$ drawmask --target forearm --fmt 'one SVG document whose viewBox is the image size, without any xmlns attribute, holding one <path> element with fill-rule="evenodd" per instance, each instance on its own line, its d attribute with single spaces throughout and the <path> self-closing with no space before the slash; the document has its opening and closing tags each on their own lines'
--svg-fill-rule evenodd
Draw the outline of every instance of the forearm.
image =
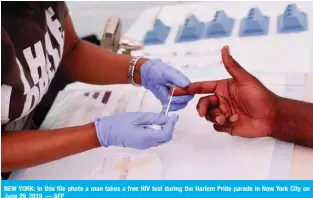
<svg viewBox="0 0 313 198">
<path fill-rule="evenodd" d="M 5 172 L 20 169 L 30 167 L 48 162 L 95 148 L 100 146 L 95 130 L 94 124 L 90 122 L 90 124 L 82 126 L 50 130 L 26 131 L 16 131 L 8 132 L 2 135 L 1 146 L 1 162 L 2 172 Z"/>
<path fill-rule="evenodd" d="M 91 43 L 81 40 L 79 40 L 72 50 L 71 49 L 62 62 L 62 67 L 66 73 L 72 80 L 77 81 L 93 84 L 103 85 L 108 84 L 124 84 L 128 83 L 128 68 L 132 57 L 127 55 L 121 55 L 113 53 L 109 51 Z M 137 64 L 134 72 L 135 82 L 141 85 L 140 71 L 140 67 L 146 59 L 140 59 Z"/>
<path fill-rule="evenodd" d="M 278 107 L 275 116 L 274 115 L 273 128 L 274 128 L 271 134 L 272 137 L 285 141 L 292 142 L 301 145 L 311 147 L 313 148 L 313 104 L 294 100 L 283 98 L 279 98 L 277 105 Z"/>
</svg>

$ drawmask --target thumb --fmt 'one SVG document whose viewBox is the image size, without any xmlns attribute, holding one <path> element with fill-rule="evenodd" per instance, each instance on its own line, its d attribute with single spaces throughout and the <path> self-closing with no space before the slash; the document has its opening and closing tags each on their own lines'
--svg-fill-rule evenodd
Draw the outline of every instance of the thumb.
<svg viewBox="0 0 313 198">
<path fill-rule="evenodd" d="M 228 72 L 233 78 L 236 82 L 246 82 L 252 79 L 253 79 L 252 75 L 249 73 L 242 67 L 238 64 L 236 60 L 235 61 L 231 55 L 230 56 L 230 51 L 228 46 L 224 46 L 222 50 L 222 60 L 225 67 Z"/>
</svg>

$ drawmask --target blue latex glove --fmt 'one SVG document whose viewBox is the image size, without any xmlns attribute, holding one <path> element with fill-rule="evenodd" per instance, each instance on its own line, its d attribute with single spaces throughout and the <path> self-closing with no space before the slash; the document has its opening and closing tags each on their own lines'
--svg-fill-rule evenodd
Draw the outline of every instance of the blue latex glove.
<svg viewBox="0 0 313 198">
<path fill-rule="evenodd" d="M 171 94 L 168 85 L 175 85 L 184 88 L 186 88 L 190 83 L 189 79 L 186 76 L 176 69 L 164 63 L 160 60 L 148 60 L 141 66 L 140 70 L 141 76 L 141 80 L 144 87 L 149 90 L 161 101 L 162 107 L 162 113 L 166 110 L 169 100 Z M 193 98 L 193 95 L 188 95 L 184 96 L 174 96 L 172 100 L 171 107 L 170 105 L 169 111 L 174 111 L 179 110 L 187 106 L 188 102 Z"/>
<path fill-rule="evenodd" d="M 130 112 L 128 113 L 122 113 L 111 116 L 107 116 L 100 118 L 95 119 L 95 124 L 97 136 L 102 146 L 106 147 L 111 146 L 115 146 L 128 147 L 140 149 L 145 149 L 165 143 L 171 140 L 173 131 L 178 118 L 177 114 L 170 117 L 162 114 L 154 113 L 150 113 Z M 157 125 L 161 126 L 161 129 L 154 129 L 146 125 Z"/>
</svg>

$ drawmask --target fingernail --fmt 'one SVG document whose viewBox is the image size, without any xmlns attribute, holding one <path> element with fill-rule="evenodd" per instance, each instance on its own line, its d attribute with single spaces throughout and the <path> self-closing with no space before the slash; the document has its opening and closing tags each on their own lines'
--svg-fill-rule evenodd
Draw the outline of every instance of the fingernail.
<svg viewBox="0 0 313 198">
<path fill-rule="evenodd" d="M 216 122 L 221 125 L 224 125 L 225 121 L 224 117 L 222 116 L 217 116 L 215 119 Z"/>
<path fill-rule="evenodd" d="M 236 114 L 232 115 L 229 119 L 230 122 L 236 122 L 238 120 L 238 116 L 239 115 Z"/>
<path fill-rule="evenodd" d="M 220 124 L 221 125 L 219 118 L 220 117 L 216 117 L 215 119 L 216 123 Z"/>
</svg>

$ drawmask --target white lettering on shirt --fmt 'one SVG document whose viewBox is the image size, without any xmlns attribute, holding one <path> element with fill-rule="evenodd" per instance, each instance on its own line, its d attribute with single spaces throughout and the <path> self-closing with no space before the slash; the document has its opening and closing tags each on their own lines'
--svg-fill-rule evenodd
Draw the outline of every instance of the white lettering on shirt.
<svg viewBox="0 0 313 198">
<path fill-rule="evenodd" d="M 61 58 L 63 53 L 64 43 L 64 33 L 61 29 L 61 25 L 58 19 L 51 20 L 55 13 L 50 6 L 46 11 L 45 10 L 47 25 L 52 35 L 59 45 L 58 48 L 53 48 L 50 35 L 48 31 L 46 33 L 43 39 L 38 41 L 31 46 L 27 47 L 23 50 L 23 54 L 28 66 L 33 83 L 27 81 L 23 68 L 20 61 L 16 57 L 16 61 L 20 71 L 21 80 L 25 89 L 23 93 L 26 99 L 25 100 L 23 109 L 21 115 L 13 120 L 10 120 L 9 116 L 10 102 L 11 97 L 12 87 L 7 85 L 2 85 L 2 102 L 2 112 L 1 120 L 2 124 L 18 120 L 22 117 L 27 116 L 37 105 L 39 103 L 46 92 L 51 82 L 60 63 Z M 49 56 L 51 56 L 53 60 L 53 64 L 49 59 Z M 43 48 L 45 45 L 45 51 Z"/>
<path fill-rule="evenodd" d="M 8 123 L 9 119 L 9 113 L 10 101 L 12 89 L 12 87 L 4 84 L 1 87 L 1 124 L 5 124 Z"/>
</svg>

